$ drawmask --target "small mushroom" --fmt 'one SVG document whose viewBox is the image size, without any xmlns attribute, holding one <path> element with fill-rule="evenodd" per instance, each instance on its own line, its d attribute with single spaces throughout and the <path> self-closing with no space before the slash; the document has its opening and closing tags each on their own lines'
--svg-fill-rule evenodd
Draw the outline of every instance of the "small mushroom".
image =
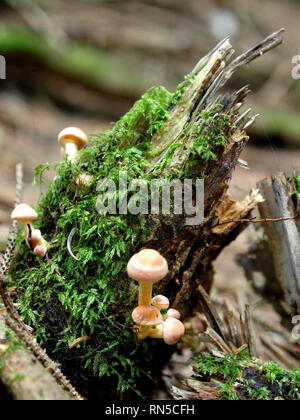
<svg viewBox="0 0 300 420">
<path fill-rule="evenodd" d="M 170 303 L 168 298 L 162 295 L 158 295 L 154 297 L 153 297 L 151 301 L 151 304 L 157 308 L 160 309 L 168 309 L 170 305 Z"/>
<path fill-rule="evenodd" d="M 39 257 L 43 258 L 46 254 L 48 251 L 50 246 L 48 242 L 44 239 L 39 229 L 35 229 L 32 231 L 31 238 L 31 249 L 32 247 L 34 253 Z"/>
<path fill-rule="evenodd" d="M 61 148 L 61 155 L 67 157 L 70 161 L 74 160 L 78 151 L 82 149 L 88 142 L 88 138 L 86 134 L 80 129 L 76 127 L 67 127 L 59 133 L 58 138 L 58 142 L 61 147 L 65 150 L 63 152 Z"/>
<path fill-rule="evenodd" d="M 179 320 L 171 317 L 166 319 L 164 323 L 163 334 L 163 338 L 166 344 L 171 345 L 176 344 L 181 338 L 184 334 L 185 330 L 183 323 Z"/>
<path fill-rule="evenodd" d="M 43 245 L 37 245 L 33 250 L 34 254 L 37 256 L 41 258 L 44 258 L 48 251 L 48 250 L 47 246 Z"/>
<path fill-rule="evenodd" d="M 11 219 L 19 221 L 23 226 L 25 231 L 25 239 L 28 246 L 30 247 L 29 240 L 30 236 L 34 229 L 33 224 L 32 226 L 33 221 L 37 219 L 37 214 L 34 209 L 33 209 L 28 205 L 24 203 L 22 203 L 15 208 L 11 215 Z"/>
<path fill-rule="evenodd" d="M 85 194 L 89 192 L 94 179 L 93 176 L 86 174 L 82 174 L 77 178 L 75 183 L 72 183 L 72 189 L 74 192 L 77 188 L 77 192 L 80 193 Z"/>
<path fill-rule="evenodd" d="M 156 250 L 150 249 L 144 249 L 133 256 L 129 261 L 127 267 L 128 276 L 134 280 L 139 282 L 139 298 L 138 302 L 139 306 L 144 305 L 150 306 L 152 297 L 152 292 L 153 284 L 159 281 L 165 277 L 168 272 L 168 265 L 166 260 Z"/>
<path fill-rule="evenodd" d="M 173 318 L 180 319 L 181 315 L 179 311 L 175 309 L 171 308 L 170 308 L 167 313 L 167 318 Z"/>
<path fill-rule="evenodd" d="M 161 324 L 163 321 L 162 315 L 158 309 L 152 306 L 148 305 L 140 305 L 134 309 L 132 313 L 132 318 L 135 323 L 140 326 L 138 334 L 138 338 L 142 340 L 148 336 L 151 329 L 154 326 Z"/>
<path fill-rule="evenodd" d="M 166 344 L 173 345 L 177 343 L 181 338 L 184 334 L 185 328 L 182 322 L 175 318 L 170 317 L 165 320 L 163 324 L 160 324 L 154 328 L 149 331 L 148 336 L 152 338 L 163 338 Z"/>
</svg>

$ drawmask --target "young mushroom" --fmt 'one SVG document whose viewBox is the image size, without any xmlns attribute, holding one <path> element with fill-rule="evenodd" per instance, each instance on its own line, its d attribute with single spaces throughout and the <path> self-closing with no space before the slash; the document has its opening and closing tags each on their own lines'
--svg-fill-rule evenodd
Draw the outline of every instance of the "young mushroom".
<svg viewBox="0 0 300 420">
<path fill-rule="evenodd" d="M 156 295 L 156 296 L 152 298 L 151 303 L 153 306 L 161 310 L 162 309 L 168 309 L 170 304 L 169 299 L 166 297 L 162 295 Z"/>
<path fill-rule="evenodd" d="M 91 189 L 92 184 L 94 179 L 93 176 L 86 174 L 82 174 L 76 179 L 75 183 L 72 183 L 72 190 L 74 191 L 76 190 L 80 195 L 80 193 L 84 194 L 88 193 Z"/>
<path fill-rule="evenodd" d="M 134 309 L 132 313 L 132 318 L 135 323 L 140 326 L 138 333 L 138 338 L 141 340 L 147 337 L 153 326 L 156 326 L 162 323 L 163 321 L 162 315 L 158 309 L 152 306 L 146 305 L 140 305 Z"/>
<path fill-rule="evenodd" d="M 152 338 L 163 338 L 166 344 L 173 345 L 177 343 L 181 339 L 185 332 L 185 328 L 182 322 L 175 318 L 170 317 L 165 320 L 163 324 L 159 324 L 156 328 L 149 331 L 148 336 Z"/>
<path fill-rule="evenodd" d="M 171 317 L 166 319 L 164 323 L 163 334 L 163 338 L 166 344 L 171 345 L 176 344 L 181 338 L 184 334 L 185 330 L 183 323 L 179 320 Z"/>
<path fill-rule="evenodd" d="M 58 138 L 58 142 L 61 147 L 61 151 L 61 155 L 67 157 L 68 160 L 72 161 L 76 158 L 76 154 L 87 144 L 88 138 L 86 134 L 80 129 L 76 127 L 67 127 L 59 133 Z M 63 147 L 64 151 L 62 151 Z"/>
<path fill-rule="evenodd" d="M 43 238 L 40 230 L 35 228 L 32 232 L 30 240 L 31 246 L 33 250 L 34 254 L 41 258 L 42 258 L 46 255 L 48 251 L 50 246 L 48 242 Z"/>
<path fill-rule="evenodd" d="M 168 265 L 166 260 L 156 250 L 150 249 L 144 249 L 133 256 L 129 261 L 127 267 L 128 276 L 139 283 L 139 295 L 138 302 L 139 306 L 144 305 L 150 306 L 152 297 L 152 292 L 153 284 L 159 281 L 165 277 L 168 272 Z"/>
<path fill-rule="evenodd" d="M 167 311 L 166 317 L 169 318 L 173 318 L 180 319 L 181 314 L 180 313 L 178 310 L 171 308 Z"/>
<path fill-rule="evenodd" d="M 36 220 L 38 215 L 37 214 L 34 209 L 32 209 L 29 205 L 22 203 L 15 208 L 11 215 L 11 219 L 15 221 L 16 220 L 20 222 L 23 226 L 25 231 L 25 239 L 27 244 L 29 248 L 31 247 L 29 241 L 32 232 L 33 232 L 34 228 L 32 224 L 34 220 Z"/>
</svg>

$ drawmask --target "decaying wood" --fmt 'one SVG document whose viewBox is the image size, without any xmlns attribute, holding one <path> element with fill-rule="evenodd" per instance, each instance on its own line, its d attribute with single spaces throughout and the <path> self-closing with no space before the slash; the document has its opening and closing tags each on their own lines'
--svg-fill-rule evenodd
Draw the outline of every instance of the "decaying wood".
<svg viewBox="0 0 300 420">
<path fill-rule="evenodd" d="M 284 293 L 285 298 L 292 312 L 300 314 L 300 235 L 296 220 L 288 220 L 276 223 L 265 223 L 264 226 L 272 256 L 276 276 Z M 265 179 L 257 184 L 265 200 L 265 201 L 259 204 L 259 210 L 262 218 L 279 218 L 292 217 L 298 213 L 291 195 L 295 189 L 283 174 L 278 174 L 269 180 Z"/>
<path fill-rule="evenodd" d="M 231 201 L 227 194 L 229 182 L 240 155 L 248 140 L 244 127 L 255 121 L 249 113 L 239 114 L 239 109 L 250 89 L 245 87 L 229 95 L 213 98 L 218 89 L 239 66 L 250 61 L 264 52 L 282 43 L 282 29 L 271 35 L 258 45 L 231 62 L 233 50 L 228 38 L 223 41 L 205 57 L 206 66 L 199 71 L 184 93 L 179 103 L 171 110 L 169 119 L 161 131 L 151 139 L 151 147 L 154 152 L 149 172 L 155 172 L 158 165 L 184 133 L 182 144 L 176 148 L 164 170 L 175 178 L 182 170 L 188 160 L 187 150 L 192 141 L 192 129 L 200 120 L 199 111 L 211 109 L 215 102 L 221 105 L 219 112 L 228 114 L 232 126 L 228 136 L 230 140 L 216 160 L 207 163 L 203 161 L 199 162 L 199 175 L 204 175 L 205 194 L 204 201 L 204 222 L 198 226 L 186 226 L 185 215 L 172 215 L 166 223 L 158 217 L 149 215 L 148 219 L 152 230 L 150 238 L 141 245 L 159 250 L 170 263 L 168 277 L 157 285 L 159 292 L 168 294 L 171 298 L 176 296 L 176 305 L 185 317 L 199 305 L 197 289 L 201 284 L 207 292 L 210 288 L 213 276 L 212 263 L 226 245 L 232 242 L 248 224 L 236 222 L 215 229 L 217 224 L 228 218 L 228 207 L 224 206 L 224 202 L 231 203 L 235 218 L 248 218 L 252 210 L 262 198 L 256 191 L 240 203 Z M 201 68 L 202 59 L 195 68 Z M 181 285 L 176 279 L 182 279 Z"/>
</svg>

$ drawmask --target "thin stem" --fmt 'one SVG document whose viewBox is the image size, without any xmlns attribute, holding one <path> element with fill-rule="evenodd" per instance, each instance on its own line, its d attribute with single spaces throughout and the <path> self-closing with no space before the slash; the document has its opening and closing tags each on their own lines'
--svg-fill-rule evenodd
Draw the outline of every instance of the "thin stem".
<svg viewBox="0 0 300 420">
<path fill-rule="evenodd" d="M 139 295 L 138 304 L 139 306 L 144 305 L 150 306 L 152 297 L 152 292 L 153 284 L 148 282 L 140 282 L 139 285 Z"/>
</svg>

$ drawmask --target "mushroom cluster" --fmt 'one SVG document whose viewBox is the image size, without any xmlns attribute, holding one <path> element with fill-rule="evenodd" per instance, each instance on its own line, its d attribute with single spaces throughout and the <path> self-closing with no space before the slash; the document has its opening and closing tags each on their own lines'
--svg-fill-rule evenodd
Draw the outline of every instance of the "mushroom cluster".
<svg viewBox="0 0 300 420">
<path fill-rule="evenodd" d="M 139 289 L 138 306 L 132 311 L 132 320 L 139 326 L 138 337 L 141 341 L 147 337 L 164 339 L 165 344 L 172 345 L 178 342 L 184 334 L 184 324 L 179 320 L 180 314 L 176 309 L 168 309 L 170 304 L 168 298 L 162 295 L 152 296 L 152 292 L 153 284 L 163 279 L 168 274 L 168 264 L 164 257 L 159 254 L 156 250 L 150 249 L 143 249 L 129 260 L 127 267 L 128 276 L 139 283 Z M 168 310 L 163 316 L 161 311 L 165 311 Z"/>
<path fill-rule="evenodd" d="M 22 203 L 15 208 L 11 215 L 11 219 L 15 221 L 19 221 L 23 225 L 24 229 L 24 235 L 27 246 L 34 252 L 34 254 L 41 258 L 45 257 L 49 249 L 49 243 L 43 238 L 40 230 L 34 229 L 33 225 L 33 221 L 37 219 L 37 214 L 33 208 L 26 204 Z"/>
</svg>

